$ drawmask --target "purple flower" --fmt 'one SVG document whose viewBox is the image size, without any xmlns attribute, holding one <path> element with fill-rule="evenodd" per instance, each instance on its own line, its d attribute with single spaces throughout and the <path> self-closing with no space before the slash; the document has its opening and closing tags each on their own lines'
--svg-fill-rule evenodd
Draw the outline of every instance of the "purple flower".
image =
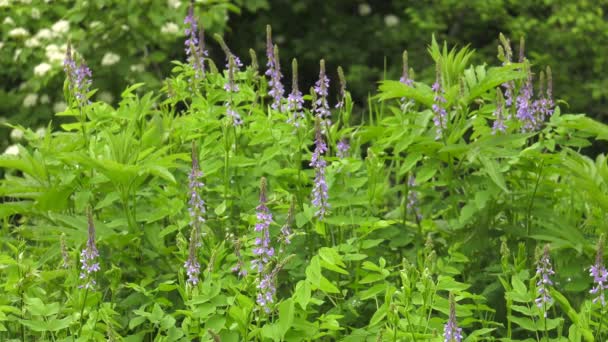
<svg viewBox="0 0 608 342">
<path fill-rule="evenodd" d="M 270 89 L 268 95 L 273 98 L 272 108 L 276 110 L 282 111 L 281 101 L 284 93 L 284 88 L 281 81 L 283 76 L 280 71 L 280 65 L 278 47 L 272 43 L 271 29 L 270 25 L 267 25 L 267 40 L 266 53 L 268 61 L 267 64 L 268 69 L 264 74 L 270 77 L 269 83 Z"/>
<path fill-rule="evenodd" d="M 328 198 L 328 187 L 325 176 L 326 161 L 324 160 L 323 155 L 327 150 L 327 146 L 322 136 L 320 119 L 317 119 L 315 127 L 315 132 L 316 136 L 315 141 L 315 149 L 313 152 L 310 165 L 315 168 L 315 177 L 312 192 L 312 204 L 316 209 L 315 216 L 321 220 L 324 218 L 329 207 Z"/>
<path fill-rule="evenodd" d="M 228 75 L 226 84 L 224 86 L 224 90 L 228 92 L 238 92 L 239 88 L 235 81 L 235 72 L 238 70 L 235 70 L 237 66 L 236 61 L 233 56 L 229 56 L 228 69 Z"/>
<path fill-rule="evenodd" d="M 191 230 L 189 245 L 188 257 L 184 265 L 188 277 L 187 282 L 194 286 L 199 283 L 200 265 L 198 261 L 197 254 L 197 249 L 200 244 L 200 236 L 198 227 L 193 227 Z"/>
<path fill-rule="evenodd" d="M 188 200 L 189 208 L 190 222 L 193 228 L 195 227 L 200 230 L 200 225 L 205 222 L 204 215 L 206 212 L 205 203 L 201 196 L 202 189 L 205 184 L 199 179 L 204 175 L 200 169 L 195 143 L 192 141 L 192 167 L 189 176 L 189 202 Z"/>
<path fill-rule="evenodd" d="M 191 2 L 189 9 L 188 14 L 184 20 L 184 24 L 186 25 L 185 32 L 187 38 L 184 43 L 186 47 L 185 50 L 189 64 L 191 65 L 195 72 L 195 78 L 201 78 L 205 76 L 204 61 L 204 56 L 208 56 L 208 52 L 205 50 L 204 41 L 204 30 L 202 27 L 198 31 L 198 24 L 194 16 L 193 6 Z"/>
<path fill-rule="evenodd" d="M 287 102 L 287 109 L 291 114 L 287 122 L 288 123 L 292 124 L 296 127 L 300 127 L 300 121 L 305 118 L 303 111 L 303 107 L 304 101 L 303 96 L 298 87 L 298 69 L 297 60 L 293 58 L 292 63 L 292 92 L 288 95 Z"/>
<path fill-rule="evenodd" d="M 539 91 L 539 98 L 533 102 L 532 107 L 535 113 L 536 123 L 536 129 L 541 128 L 541 124 L 545 121 L 545 119 L 553 114 L 553 107 L 554 105 L 552 97 L 552 89 L 551 70 L 548 66 L 547 71 L 547 89 L 545 94 L 544 88 L 545 82 L 545 74 L 542 70 L 540 74 Z"/>
<path fill-rule="evenodd" d="M 226 116 L 230 118 L 234 127 L 239 126 L 243 124 L 243 121 L 240 115 L 236 110 L 232 108 L 230 102 L 226 102 Z"/>
<path fill-rule="evenodd" d="M 259 204 L 256 208 L 256 212 L 257 222 L 254 228 L 255 231 L 261 233 L 261 236 L 256 238 L 253 253 L 258 258 L 252 262 L 252 266 L 257 268 L 259 273 L 263 272 L 264 268 L 269 262 L 274 255 L 274 249 L 271 244 L 269 228 L 272 221 L 272 215 L 266 205 L 266 178 L 262 178 L 261 183 Z"/>
<path fill-rule="evenodd" d="M 88 238 L 86 248 L 82 250 L 80 259 L 81 267 L 80 279 L 86 280 L 84 284 L 79 286 L 81 288 L 90 289 L 92 290 L 96 284 L 94 277 L 94 273 L 100 270 L 100 266 L 96 259 L 99 255 L 95 241 L 95 229 L 91 211 L 89 210 L 87 214 L 88 218 Z"/>
<path fill-rule="evenodd" d="M 603 263 L 603 250 L 604 238 L 602 235 L 598 244 L 595 264 L 590 267 L 589 271 L 591 277 L 593 277 L 594 286 L 589 292 L 597 296 L 593 299 L 593 303 L 597 303 L 599 301 L 604 308 L 606 304 L 604 291 L 607 287 L 608 277 L 608 271 L 605 267 Z"/>
<path fill-rule="evenodd" d="M 348 152 L 350 148 L 350 146 L 347 140 L 345 139 L 341 139 L 337 144 L 337 157 L 341 159 L 342 159 L 348 156 Z"/>
<path fill-rule="evenodd" d="M 420 210 L 418 206 L 418 195 L 415 189 L 416 185 L 415 178 L 413 175 L 408 178 L 408 186 L 407 209 L 408 212 L 414 214 L 418 222 L 422 221 L 422 216 Z"/>
<path fill-rule="evenodd" d="M 82 107 L 89 103 L 87 96 L 92 82 L 91 80 L 92 76 L 91 70 L 87 67 L 83 60 L 80 65 L 77 65 L 74 60 L 70 44 L 68 47 L 64 61 L 64 69 L 67 75 L 69 84 L 69 88 L 71 92 L 75 97 L 80 107 Z"/>
<path fill-rule="evenodd" d="M 400 79 L 400 82 L 408 86 L 412 87 L 413 85 L 413 81 L 410 77 L 408 65 L 408 54 L 406 50 L 404 50 L 403 55 L 403 60 L 402 75 Z"/>
<path fill-rule="evenodd" d="M 550 278 L 555 273 L 552 268 L 549 255 L 549 246 L 545 245 L 542 255 L 537 263 L 536 276 L 539 276 L 536 284 L 537 288 L 538 296 L 535 300 L 535 302 L 538 308 L 543 309 L 544 307 L 544 316 L 547 317 L 546 309 L 546 305 L 551 304 L 552 302 L 552 298 L 549 291 L 549 287 L 553 285 L 553 283 Z"/>
<path fill-rule="evenodd" d="M 314 90 L 317 96 L 317 100 L 315 102 L 315 113 L 319 119 L 323 120 L 327 125 L 331 124 L 330 119 L 331 113 L 329 109 L 329 105 L 327 99 L 329 87 L 329 79 L 326 75 L 325 68 L 325 64 L 324 60 L 320 60 L 320 67 L 319 80 L 315 84 Z"/>
<path fill-rule="evenodd" d="M 534 114 L 534 107 L 531 101 L 533 95 L 532 80 L 532 76 L 530 71 L 528 69 L 528 76 L 526 81 L 520 89 L 519 94 L 516 99 L 516 117 L 522 124 L 522 132 L 530 132 L 534 130 L 537 126 L 537 122 L 536 118 Z"/>
<path fill-rule="evenodd" d="M 433 118 L 433 122 L 436 130 L 435 140 L 438 140 L 442 138 L 444 129 L 448 128 L 447 127 L 447 111 L 442 105 L 447 102 L 443 95 L 444 92 L 441 86 L 441 71 L 439 61 L 436 68 L 436 82 L 432 85 L 432 89 L 435 93 L 434 102 L 432 106 L 432 110 L 435 114 Z"/>
<path fill-rule="evenodd" d="M 444 342 L 461 342 L 462 338 L 462 329 L 457 326 L 456 316 L 455 309 L 455 301 L 453 296 L 450 292 L 449 300 L 450 304 L 450 308 L 449 317 L 447 324 L 445 324 L 444 329 Z"/>
<path fill-rule="evenodd" d="M 271 312 L 271 307 L 274 302 L 274 296 L 276 293 L 276 289 L 273 272 L 269 272 L 261 276 L 261 278 L 257 286 L 258 290 L 256 301 L 259 306 L 264 309 L 267 314 Z"/>
</svg>

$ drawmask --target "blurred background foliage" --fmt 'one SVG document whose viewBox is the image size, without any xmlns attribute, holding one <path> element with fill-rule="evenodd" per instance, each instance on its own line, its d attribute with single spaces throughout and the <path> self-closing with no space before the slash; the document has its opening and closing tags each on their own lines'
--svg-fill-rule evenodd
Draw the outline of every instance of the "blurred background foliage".
<svg viewBox="0 0 608 342">
<path fill-rule="evenodd" d="M 382 78 L 398 79 L 401 68 L 401 52 L 407 48 L 416 79 L 428 81 L 434 77 L 434 67 L 428 57 L 427 48 L 433 34 L 437 39 L 458 46 L 470 45 L 476 52 L 471 63 L 496 59 L 499 32 L 503 33 L 516 44 L 520 37 L 526 37 L 526 56 L 536 65 L 553 67 L 555 95 L 566 102 L 570 112 L 584 112 L 604 122 L 608 122 L 608 78 L 605 73 L 608 68 L 608 0 L 593 1 L 545 0 L 441 0 L 429 1 L 387 0 L 383 1 L 325 0 L 290 1 L 286 0 L 196 0 L 196 12 L 209 34 L 224 33 L 227 42 L 237 54 L 248 60 L 248 48 L 254 48 L 264 65 L 265 25 L 271 24 L 281 51 L 282 66 L 287 66 L 293 56 L 299 59 L 304 85 L 311 86 L 318 75 L 318 60 L 325 57 L 333 80 L 337 79 L 336 69 L 339 64 L 345 68 L 348 86 L 357 104 L 365 106 L 367 96 Z M 0 62 L 0 118 L 5 122 L 35 127 L 45 126 L 62 104 L 62 86 L 64 77 L 61 63 L 68 38 L 91 67 L 98 98 L 111 103 L 129 82 L 145 82 L 148 89 L 158 87 L 171 68 L 170 60 L 185 60 L 183 22 L 189 1 L 171 0 L 148 0 L 132 1 L 110 0 L 86 1 L 0 0 L 1 29 Z M 211 55 L 218 62 L 223 53 L 212 39 L 207 39 Z M 2 127 L 0 145 L 10 144 L 10 128 Z"/>
</svg>

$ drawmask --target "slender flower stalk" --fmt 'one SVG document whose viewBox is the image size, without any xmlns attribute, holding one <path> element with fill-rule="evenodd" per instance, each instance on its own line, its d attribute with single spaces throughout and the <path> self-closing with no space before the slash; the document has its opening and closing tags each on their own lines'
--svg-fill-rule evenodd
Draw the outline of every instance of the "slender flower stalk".
<svg viewBox="0 0 608 342">
<path fill-rule="evenodd" d="M 344 105 L 346 96 L 346 79 L 344 73 L 344 72 L 341 66 L 338 66 L 338 73 L 339 81 L 340 85 L 338 102 L 335 106 L 335 108 L 343 109 Z"/>
<path fill-rule="evenodd" d="M 330 118 L 331 114 L 327 98 L 329 89 L 329 79 L 326 74 L 325 65 L 325 61 L 322 59 L 320 62 L 320 68 L 319 79 L 315 84 L 314 91 L 317 96 L 315 103 L 315 112 L 316 116 L 324 122 L 328 127 L 331 123 Z"/>
<path fill-rule="evenodd" d="M 552 299 L 549 287 L 553 285 L 553 283 L 550 277 L 555 274 L 551 264 L 549 253 L 549 246 L 545 245 L 543 252 L 537 263 L 536 275 L 538 278 L 536 285 L 537 287 L 538 296 L 535 300 L 536 306 L 544 311 L 544 317 L 547 317 L 547 313 L 546 306 L 552 303 Z"/>
<path fill-rule="evenodd" d="M 496 108 L 494 112 L 495 121 L 494 121 L 492 129 L 492 134 L 496 134 L 498 132 L 505 132 L 507 127 L 505 126 L 503 113 L 504 109 L 503 104 L 504 100 L 501 89 L 496 87 Z"/>
<path fill-rule="evenodd" d="M 287 99 L 287 109 L 291 114 L 287 122 L 294 125 L 294 127 L 299 127 L 302 121 L 305 117 L 303 111 L 303 106 L 304 102 L 303 95 L 298 86 L 298 67 L 297 60 L 294 58 L 292 61 L 292 90 Z"/>
<path fill-rule="evenodd" d="M 198 24 L 194 16 L 193 2 L 191 2 L 187 15 L 184 20 L 184 24 L 186 25 L 185 32 L 187 38 L 185 41 L 185 50 L 189 64 L 190 64 L 195 72 L 195 79 L 205 78 L 204 60 L 205 56 L 208 56 L 208 52 L 205 49 L 204 30 L 202 26 L 198 29 Z"/>
<path fill-rule="evenodd" d="M 503 65 L 507 65 L 511 64 L 513 54 L 510 41 L 500 32 L 499 38 L 502 45 L 499 45 L 499 55 L 503 60 Z M 513 103 L 513 93 L 515 86 L 514 81 L 509 81 L 502 84 L 502 87 L 506 90 L 504 91 L 505 105 L 509 109 Z M 511 115 L 507 115 L 507 119 L 509 119 Z"/>
<path fill-rule="evenodd" d="M 295 195 L 292 199 L 289 209 L 287 219 L 285 223 L 282 227 L 280 231 L 279 241 L 287 245 L 291 244 L 292 228 L 295 217 L 295 210 L 296 200 Z"/>
<path fill-rule="evenodd" d="M 282 82 L 282 75 L 280 70 L 279 51 L 277 46 L 275 44 L 273 51 L 274 58 L 274 62 L 273 69 L 269 69 L 266 74 L 270 77 L 269 85 L 271 89 L 270 89 L 268 94 L 273 98 L 273 102 L 271 106 L 274 110 L 283 111 L 283 107 L 281 103 L 284 93 L 284 88 Z"/>
<path fill-rule="evenodd" d="M 399 81 L 403 84 L 408 86 L 411 87 L 414 85 L 413 80 L 411 77 L 411 73 L 409 69 L 408 62 L 408 55 L 407 50 L 404 50 L 402 57 L 402 74 Z M 401 106 L 401 110 L 405 110 L 406 106 L 408 103 L 413 102 L 412 100 L 408 101 L 405 97 L 400 98 Z"/>
<path fill-rule="evenodd" d="M 234 75 L 236 67 L 234 56 L 229 56 L 228 78 L 227 82 L 223 88 L 228 92 L 238 92 L 239 88 L 234 79 Z M 233 126 L 239 126 L 243 123 L 242 119 L 240 115 L 234 108 L 232 102 L 232 95 L 229 99 L 225 104 L 226 110 L 226 116 L 230 118 L 232 122 Z"/>
<path fill-rule="evenodd" d="M 312 192 L 312 204 L 316 209 L 315 215 L 318 219 L 323 220 L 329 208 L 328 197 L 328 186 L 326 182 L 325 171 L 327 165 L 323 155 L 327 150 L 327 146 L 324 140 L 321 128 L 321 119 L 317 117 L 315 128 L 315 149 L 313 152 L 310 165 L 315 169 L 315 177 Z"/>
<path fill-rule="evenodd" d="M 69 89 L 76 99 L 79 107 L 83 107 L 89 103 L 88 94 L 92 83 L 91 79 L 92 75 L 91 71 L 83 61 L 78 65 L 76 63 L 71 48 L 71 46 L 68 42 L 68 47 L 66 52 L 66 56 L 64 60 L 64 69 L 67 75 L 69 84 Z"/>
<path fill-rule="evenodd" d="M 447 128 L 447 110 L 442 106 L 447 102 L 444 96 L 444 92 L 441 85 L 441 70 L 439 61 L 437 61 L 436 70 L 436 78 L 435 82 L 432 86 L 432 90 L 433 90 L 435 94 L 432 109 L 435 114 L 433 120 L 435 126 L 436 132 L 435 140 L 442 139 L 444 130 Z"/>
<path fill-rule="evenodd" d="M 95 228 L 92 214 L 90 208 L 87 213 L 88 223 L 88 240 L 85 249 L 82 250 L 80 259 L 81 267 L 80 279 L 85 280 L 84 284 L 78 287 L 93 290 L 96 283 L 94 277 L 94 273 L 100 271 L 100 266 L 97 259 L 99 255 L 96 245 L 95 236 Z"/>
<path fill-rule="evenodd" d="M 193 140 L 192 145 L 192 162 L 191 171 L 189 175 L 189 202 L 188 200 L 189 207 L 188 209 L 190 217 L 190 223 L 192 227 L 197 229 L 200 233 L 200 225 L 205 222 L 204 216 L 206 212 L 205 203 L 201 196 L 201 192 L 205 184 L 200 180 L 203 176 L 198 159 L 198 155 L 195 142 Z"/>
<path fill-rule="evenodd" d="M 232 52 L 227 45 L 223 39 L 219 34 L 215 34 L 214 37 L 216 40 L 220 45 L 226 56 L 226 69 L 230 68 L 230 58 L 231 56 L 234 60 L 234 67 L 238 72 L 242 66 L 243 68 L 243 64 L 241 61 L 239 57 L 232 53 Z"/>
<path fill-rule="evenodd" d="M 530 132 L 534 130 L 537 126 L 537 120 L 534 114 L 534 107 L 531 101 L 533 95 L 532 78 L 532 74 L 528 66 L 527 73 L 527 77 L 525 82 L 522 86 L 516 100 L 516 117 L 522 124 L 522 132 Z"/>
<path fill-rule="evenodd" d="M 419 208 L 418 203 L 418 194 L 415 189 L 416 185 L 415 176 L 411 175 L 408 179 L 408 188 L 407 207 L 407 211 L 415 216 L 416 219 L 419 223 L 422 219 L 422 215 Z"/>
<path fill-rule="evenodd" d="M 267 188 L 267 183 L 266 178 L 263 177 L 261 181 L 260 190 L 259 204 L 256 208 L 256 212 L 257 222 L 254 228 L 255 232 L 261 233 L 261 236 L 256 238 L 254 251 L 252 253 L 258 257 L 252 263 L 253 267 L 257 268 L 258 272 L 262 273 L 265 267 L 270 261 L 270 260 L 274 255 L 274 249 L 271 245 L 270 234 L 269 228 L 273 218 L 266 204 L 267 200 L 266 194 Z"/>
<path fill-rule="evenodd" d="M 603 309 L 606 305 L 605 296 L 605 291 L 607 287 L 608 279 L 608 271 L 605 267 L 603 261 L 604 236 L 602 235 L 598 243 L 595 264 L 590 267 L 589 271 L 591 277 L 593 277 L 594 286 L 589 292 L 596 296 L 593 300 L 593 304 L 600 302 Z"/>
<path fill-rule="evenodd" d="M 187 282 L 193 286 L 196 286 L 199 282 L 200 268 L 200 264 L 198 261 L 197 253 L 198 247 L 200 244 L 199 242 L 200 236 L 198 231 L 194 226 L 191 230 L 189 245 L 188 257 L 184 265 L 188 277 Z"/>
<path fill-rule="evenodd" d="M 447 323 L 444 327 L 444 342 L 462 342 L 462 329 L 457 326 L 456 316 L 455 303 L 454 297 L 452 293 L 450 293 L 449 298 L 450 311 L 449 312 L 449 318 Z"/>
</svg>

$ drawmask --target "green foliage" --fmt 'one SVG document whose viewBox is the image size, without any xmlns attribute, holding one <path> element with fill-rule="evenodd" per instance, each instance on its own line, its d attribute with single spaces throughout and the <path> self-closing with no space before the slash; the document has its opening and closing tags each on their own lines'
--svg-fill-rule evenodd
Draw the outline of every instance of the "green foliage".
<svg viewBox="0 0 608 342">
<path fill-rule="evenodd" d="M 330 151 L 325 155 L 330 212 L 320 221 L 310 200 L 316 170 L 309 167 L 315 138 L 315 117 L 307 108 L 298 127 L 286 122 L 293 113 L 270 109 L 267 82 L 252 65 L 234 75 L 239 92 L 227 92 L 224 87 L 231 73 L 211 69 L 199 80 L 190 65 L 174 61 L 172 73 L 159 91 L 144 92 L 142 83 L 124 89 L 116 106 L 97 100 L 80 108 L 73 100 L 66 110 L 55 114 L 65 119 L 60 128 L 41 136 L 20 125 L 25 139 L 17 154 L 0 156 L 5 176 L 0 182 L 2 228 L 0 243 L 0 340 L 249 341 L 439 341 L 447 319 L 452 316 L 463 329 L 466 341 L 601 340 L 608 330 L 604 309 L 587 295 L 591 281 L 586 268 L 593 263 L 595 236 L 604 232 L 608 167 L 604 154 L 593 160 L 580 154 L 580 149 L 606 136 L 606 126 L 580 115 L 562 114 L 560 106 L 537 130 L 524 132 L 511 106 L 506 132 L 491 132 L 496 108 L 495 88 L 512 80 L 519 90 L 525 80 L 526 63 L 500 66 L 474 65 L 472 49 L 449 49 L 433 40 L 428 51 L 442 68 L 448 122 L 439 140 L 433 125 L 435 90 L 420 81 L 411 86 L 387 79 L 368 103 L 368 110 L 359 120 L 352 117 L 352 99 L 347 93 L 345 107 L 333 110 L 332 124 L 323 126 L 322 136 Z M 536 305 L 540 276 L 535 270 L 534 249 L 549 243 L 555 273 L 550 293 L 554 300 L 541 307 Z M 275 252 L 261 270 L 250 267 L 263 236 L 256 229 L 263 204 L 274 215 L 268 231 Z M 205 184 L 200 194 L 206 204 L 205 222 L 192 223 L 188 213 L 194 160 L 198 160 Z M 82 251 L 94 240 L 100 256 L 94 289 L 82 288 Z M 266 312 L 258 299 L 265 275 L 276 288 Z M 200 263 L 199 283 L 191 283 L 184 264 L 190 258 Z M 236 127 L 226 110 L 228 103 L 245 121 Z M 338 142 L 346 138 L 350 144 L 346 157 L 337 157 Z M 86 212 L 91 209 L 96 235 L 91 239 Z M 233 272 L 235 266 L 249 271 L 245 276 Z"/>
</svg>

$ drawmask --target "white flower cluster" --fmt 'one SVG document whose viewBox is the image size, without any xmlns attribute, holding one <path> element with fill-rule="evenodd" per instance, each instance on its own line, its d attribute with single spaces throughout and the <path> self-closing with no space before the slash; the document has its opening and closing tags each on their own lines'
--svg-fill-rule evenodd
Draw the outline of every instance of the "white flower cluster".
<svg viewBox="0 0 608 342">
<path fill-rule="evenodd" d="M 166 22 L 161 28 L 161 33 L 164 34 L 171 35 L 175 35 L 179 32 L 179 28 L 178 25 L 172 22 Z"/>
<path fill-rule="evenodd" d="M 110 66 L 115 64 L 119 62 L 120 60 L 120 56 L 117 54 L 110 52 L 106 52 L 102 58 L 101 65 L 104 66 Z"/>
</svg>

